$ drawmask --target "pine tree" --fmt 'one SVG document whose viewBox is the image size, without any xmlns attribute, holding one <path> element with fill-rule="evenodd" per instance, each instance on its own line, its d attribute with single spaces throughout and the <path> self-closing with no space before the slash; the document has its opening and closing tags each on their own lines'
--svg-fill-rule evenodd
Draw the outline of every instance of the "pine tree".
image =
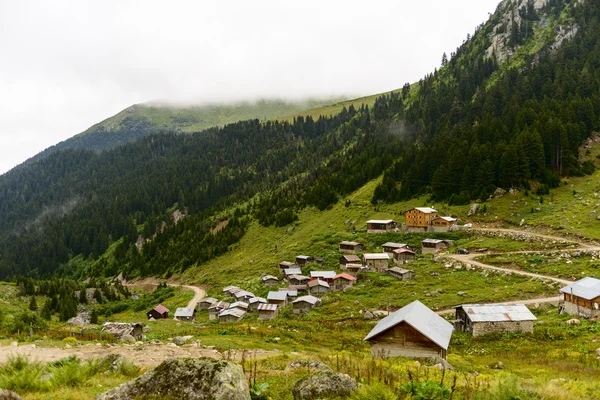
<svg viewBox="0 0 600 400">
<path fill-rule="evenodd" d="M 82 287 L 79 293 L 79 303 L 82 304 L 87 304 L 87 298 L 86 289 Z"/>
<path fill-rule="evenodd" d="M 46 320 L 51 320 L 52 312 L 52 308 L 51 301 L 49 298 L 44 304 L 41 311 L 41 317 Z"/>
<path fill-rule="evenodd" d="M 31 296 L 31 299 L 29 305 L 29 309 L 33 311 L 35 311 L 39 308 L 38 307 L 35 297 L 36 296 Z"/>
<path fill-rule="evenodd" d="M 97 324 L 98 322 L 98 317 L 97 313 L 95 309 L 93 309 L 90 314 L 90 323 L 93 324 Z"/>
</svg>

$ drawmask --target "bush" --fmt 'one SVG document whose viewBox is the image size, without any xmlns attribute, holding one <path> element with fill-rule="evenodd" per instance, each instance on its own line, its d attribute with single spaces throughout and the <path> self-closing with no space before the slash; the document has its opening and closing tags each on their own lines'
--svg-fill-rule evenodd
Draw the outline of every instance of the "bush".
<svg viewBox="0 0 600 400">
<path fill-rule="evenodd" d="M 69 336 L 70 337 L 65 337 L 62 341 L 63 343 L 71 345 L 76 345 L 77 343 L 77 339 L 75 337 Z"/>
<path fill-rule="evenodd" d="M 407 394 L 410 394 L 414 399 L 421 400 L 441 400 L 450 399 L 451 393 L 452 393 L 450 389 L 436 382 L 428 380 L 422 382 L 418 382 L 412 381 L 404 385 L 400 385 L 400 390 Z"/>
<path fill-rule="evenodd" d="M 41 380 L 44 373 L 44 366 L 38 362 L 30 361 L 28 357 L 23 355 L 17 355 L 15 356 L 9 356 L 8 360 L 4 365 L 0 366 L 0 388 L 21 392 L 45 391 L 49 389 L 49 382 Z"/>
<path fill-rule="evenodd" d="M 353 396 L 353 400 L 395 400 L 399 397 L 390 389 L 386 386 L 380 383 L 376 383 L 372 385 L 364 385 L 359 388 L 357 394 Z"/>
</svg>

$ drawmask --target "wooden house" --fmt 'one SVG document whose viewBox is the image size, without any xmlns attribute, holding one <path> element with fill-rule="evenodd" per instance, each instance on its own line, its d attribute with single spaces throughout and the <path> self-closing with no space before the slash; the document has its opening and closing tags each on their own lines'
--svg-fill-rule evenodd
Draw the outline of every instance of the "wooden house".
<svg viewBox="0 0 600 400">
<path fill-rule="evenodd" d="M 287 269 L 296 267 L 298 266 L 294 263 L 287 261 L 283 261 L 279 263 L 279 270 L 281 274 L 283 274 L 285 269 Z"/>
<path fill-rule="evenodd" d="M 220 324 L 221 323 L 231 322 L 235 322 L 239 321 L 243 318 L 246 313 L 247 312 L 243 310 L 238 308 L 230 308 L 225 310 L 223 310 L 218 316 Z"/>
<path fill-rule="evenodd" d="M 298 267 L 292 267 L 294 268 L 289 268 L 284 270 L 284 275 L 286 279 L 290 276 L 293 275 L 301 275 L 302 273 L 301 269 Z"/>
<path fill-rule="evenodd" d="M 266 275 L 262 277 L 261 280 L 264 286 L 269 287 L 274 287 L 278 285 L 279 283 L 279 279 L 276 277 L 272 275 Z"/>
<path fill-rule="evenodd" d="M 447 232 L 451 230 L 452 226 L 454 226 L 456 222 L 456 218 L 454 218 L 447 216 L 437 216 L 439 217 L 435 217 L 432 221 L 433 230 L 436 232 Z"/>
<path fill-rule="evenodd" d="M 310 274 L 310 279 L 313 280 L 319 279 L 326 282 L 331 286 L 333 284 L 333 280 L 336 275 L 337 275 L 335 271 L 311 271 Z"/>
<path fill-rule="evenodd" d="M 362 263 L 360 264 L 346 264 L 346 269 L 347 273 L 353 276 L 357 277 L 360 272 L 369 270 L 368 269 L 368 267 L 363 266 Z"/>
<path fill-rule="evenodd" d="M 289 290 L 287 291 L 295 291 L 299 294 L 306 293 L 308 292 L 308 288 L 307 284 L 302 284 L 300 285 L 289 285 L 287 289 Z"/>
<path fill-rule="evenodd" d="M 410 249 L 408 245 L 409 244 L 396 243 L 392 242 L 388 242 L 382 245 L 383 252 L 387 253 L 391 258 L 393 255 L 394 250 L 401 249 Z"/>
<path fill-rule="evenodd" d="M 279 306 L 280 308 L 286 306 L 288 301 L 288 293 L 286 292 L 278 292 L 271 291 L 268 293 L 267 300 L 268 304 L 275 304 Z"/>
<path fill-rule="evenodd" d="M 417 300 L 389 315 L 380 321 L 363 340 L 370 343 L 372 357 L 403 357 L 422 358 L 439 357 L 446 360 L 448 346 L 453 332 L 453 326 L 443 318 Z"/>
<path fill-rule="evenodd" d="M 333 279 L 333 290 L 335 291 L 339 291 L 349 286 L 351 286 L 356 282 L 356 278 L 355 277 L 345 273 L 344 273 L 336 275 Z"/>
<path fill-rule="evenodd" d="M 234 294 L 233 296 L 235 297 L 236 301 L 242 301 L 246 302 L 251 298 L 255 297 L 255 295 L 251 292 L 243 290 L 240 291 L 235 293 Z"/>
<path fill-rule="evenodd" d="M 290 302 L 296 298 L 298 297 L 298 291 L 294 289 L 292 289 L 288 287 L 289 288 L 279 288 L 278 291 L 281 292 L 287 292 L 288 302 Z"/>
<path fill-rule="evenodd" d="M 450 245 L 450 241 L 438 239 L 426 239 L 421 242 L 422 246 L 422 254 L 441 252 L 439 251 L 447 250 Z"/>
<path fill-rule="evenodd" d="M 319 279 L 315 279 L 308 282 L 308 290 L 309 294 L 316 295 L 328 292 L 330 289 L 330 285 L 326 282 Z"/>
<path fill-rule="evenodd" d="M 392 276 L 401 280 L 406 280 L 413 279 L 415 275 L 414 271 L 396 267 L 395 267 L 388 269 L 387 273 Z"/>
<path fill-rule="evenodd" d="M 521 304 L 514 305 L 498 304 L 467 304 L 456 307 L 456 319 L 454 323 L 454 327 L 457 332 L 470 332 L 474 337 L 492 333 L 514 333 L 518 332 L 529 333 L 533 333 L 533 324 L 536 318 L 525 305 Z"/>
<path fill-rule="evenodd" d="M 175 319 L 182 321 L 191 321 L 195 320 L 196 312 L 196 308 L 191 308 L 184 307 L 180 308 L 177 308 L 175 314 Z"/>
<path fill-rule="evenodd" d="M 582 316 L 595 319 L 600 318 L 600 280 L 592 277 L 586 277 L 559 290 L 562 297 L 559 303 L 559 308 L 560 312 L 565 312 L 571 315 Z"/>
<path fill-rule="evenodd" d="M 208 310 L 209 307 L 218 302 L 219 301 L 215 298 L 209 297 L 208 298 L 204 298 L 198 301 L 197 306 L 197 310 Z"/>
<path fill-rule="evenodd" d="M 161 304 L 159 304 L 147 313 L 147 315 L 148 319 L 153 318 L 156 320 L 159 319 L 167 319 L 169 310 L 164 306 Z"/>
<path fill-rule="evenodd" d="M 363 256 L 363 264 L 369 267 L 369 270 L 373 272 L 384 272 L 388 269 L 389 265 L 390 258 L 387 253 L 364 253 Z"/>
<path fill-rule="evenodd" d="M 315 261 L 313 257 L 311 256 L 299 255 L 297 256 L 296 257 L 296 264 L 300 266 L 302 266 L 306 265 Z"/>
<path fill-rule="evenodd" d="M 228 286 L 223 289 L 223 293 L 227 295 L 233 296 L 234 293 L 241 290 L 239 287 L 231 285 L 232 286 Z"/>
<path fill-rule="evenodd" d="M 361 243 L 353 241 L 343 241 L 339 243 L 339 249 L 340 253 L 347 254 L 356 254 L 365 250 L 365 246 Z"/>
<path fill-rule="evenodd" d="M 432 223 L 433 219 L 437 217 L 437 212 L 434 208 L 426 207 L 417 207 L 411 209 L 404 212 L 405 220 L 405 226 L 408 228 L 422 228 L 425 232 Z"/>
<path fill-rule="evenodd" d="M 310 295 L 302 296 L 297 299 L 292 303 L 293 309 L 294 314 L 306 313 L 313 309 L 321 304 L 321 300 L 317 297 Z"/>
<path fill-rule="evenodd" d="M 416 260 L 416 253 L 411 250 L 405 248 L 402 248 L 394 250 L 393 254 L 393 258 L 394 264 L 395 264 L 399 265 L 408 263 Z"/>
<path fill-rule="evenodd" d="M 357 264 L 361 263 L 361 258 L 356 255 L 345 255 L 340 257 L 340 268 L 344 270 L 346 269 L 346 265 L 349 264 Z"/>
<path fill-rule="evenodd" d="M 267 300 L 265 298 L 259 297 L 255 297 L 248 300 L 248 311 L 256 311 L 259 305 L 262 304 L 267 304 Z"/>
<path fill-rule="evenodd" d="M 379 233 L 394 232 L 398 228 L 398 224 L 393 220 L 371 220 L 367 221 L 367 233 Z"/>
<path fill-rule="evenodd" d="M 249 306 L 249 304 L 245 302 L 241 301 L 236 301 L 238 302 L 231 303 L 227 309 L 239 309 L 245 312 L 248 310 Z"/>
<path fill-rule="evenodd" d="M 229 308 L 230 303 L 223 301 L 219 301 L 208 308 L 209 316 L 209 320 L 212 320 L 217 319 L 219 314 L 224 310 L 228 308 Z"/>
<path fill-rule="evenodd" d="M 288 278 L 289 284 L 292 285 L 302 285 L 307 283 L 310 279 L 309 277 L 301 275 L 290 275 Z"/>
<path fill-rule="evenodd" d="M 278 310 L 279 306 L 276 304 L 260 304 L 257 309 L 258 311 L 258 319 L 260 320 L 264 320 L 276 318 L 278 315 Z"/>
</svg>

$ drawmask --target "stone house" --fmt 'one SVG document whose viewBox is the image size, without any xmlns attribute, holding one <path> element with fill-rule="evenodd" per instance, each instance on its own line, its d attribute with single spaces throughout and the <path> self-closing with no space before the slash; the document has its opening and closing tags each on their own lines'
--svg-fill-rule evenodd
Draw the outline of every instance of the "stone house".
<svg viewBox="0 0 600 400">
<path fill-rule="evenodd" d="M 272 275 L 266 275 L 262 277 L 261 280 L 264 286 L 269 287 L 274 287 L 278 285 L 279 283 L 279 279 L 276 277 Z"/>
<path fill-rule="evenodd" d="M 333 290 L 336 291 L 340 291 L 349 286 L 351 286 L 356 282 L 356 278 L 355 277 L 345 273 L 344 273 L 336 275 L 333 279 Z"/>
<path fill-rule="evenodd" d="M 227 295 L 232 296 L 237 292 L 243 290 L 236 286 L 228 286 L 223 289 L 223 293 Z"/>
<path fill-rule="evenodd" d="M 296 264 L 300 266 L 303 266 L 307 264 L 311 263 L 315 261 L 313 257 L 311 256 L 300 255 L 296 256 Z"/>
<path fill-rule="evenodd" d="M 299 285 L 306 284 L 310 279 L 309 277 L 301 275 L 291 275 L 288 277 L 288 281 L 290 285 Z"/>
<path fill-rule="evenodd" d="M 346 269 L 346 265 L 349 264 L 357 264 L 361 263 L 361 258 L 355 255 L 345 255 L 340 257 L 340 268 L 344 270 Z"/>
<path fill-rule="evenodd" d="M 447 351 L 453 331 L 453 326 L 443 318 L 417 300 L 387 316 L 378 323 L 364 339 L 371 344 L 371 353 L 373 357 L 401 357 L 424 358 L 439 357 L 446 360 Z"/>
<path fill-rule="evenodd" d="M 394 264 L 399 265 L 405 264 L 416 260 L 416 253 L 411 250 L 405 248 L 401 248 L 393 251 L 393 258 Z"/>
<path fill-rule="evenodd" d="M 447 250 L 451 243 L 450 241 L 438 239 L 426 239 L 421 242 L 422 246 L 422 254 L 433 253 L 439 252 L 445 250 Z"/>
<path fill-rule="evenodd" d="M 329 291 L 330 289 L 330 285 L 326 282 L 319 279 L 313 279 L 315 280 L 311 280 L 308 284 L 308 290 L 309 294 L 316 295 L 325 293 Z"/>
<path fill-rule="evenodd" d="M 280 308 L 286 306 L 288 302 L 288 292 L 278 292 L 271 291 L 268 293 L 267 300 L 268 304 L 277 304 Z"/>
<path fill-rule="evenodd" d="M 285 269 L 294 268 L 294 267 L 298 267 L 296 264 L 288 261 L 283 261 L 279 263 L 279 268 L 280 274 L 283 274 Z"/>
<path fill-rule="evenodd" d="M 241 301 L 236 301 L 238 302 L 231 303 L 227 309 L 239 309 L 245 312 L 248 310 L 249 306 L 249 304 L 245 302 Z"/>
<path fill-rule="evenodd" d="M 238 301 L 242 301 L 246 302 L 251 298 L 255 297 L 255 296 L 252 292 L 244 291 L 246 290 L 241 290 L 241 291 L 234 293 L 233 297 L 234 296 L 237 302 Z"/>
<path fill-rule="evenodd" d="M 306 284 L 302 284 L 300 285 L 289 285 L 287 289 L 289 291 L 295 291 L 299 294 L 308 292 L 308 285 Z"/>
<path fill-rule="evenodd" d="M 301 275 L 302 273 L 301 269 L 298 267 L 294 267 L 292 268 L 288 268 L 284 270 L 284 275 L 286 279 L 290 277 L 288 276 L 295 275 Z"/>
<path fill-rule="evenodd" d="M 368 267 L 363 266 L 361 262 L 361 264 L 346 264 L 346 268 L 345 268 L 348 274 L 356 277 L 358 276 L 360 272 L 369 270 L 368 269 Z"/>
<path fill-rule="evenodd" d="M 237 308 L 231 308 L 224 310 L 218 315 L 219 323 L 234 322 L 240 321 L 243 318 L 246 313 L 244 310 Z"/>
<path fill-rule="evenodd" d="M 148 319 L 153 318 L 156 320 L 159 319 L 167 319 L 169 310 L 164 306 L 161 304 L 159 304 L 147 313 L 147 315 Z"/>
<path fill-rule="evenodd" d="M 415 275 L 414 271 L 396 267 L 392 267 L 394 268 L 390 268 L 387 272 L 389 275 L 401 280 L 408 280 L 413 279 Z"/>
<path fill-rule="evenodd" d="M 353 241 L 343 241 L 339 243 L 339 249 L 340 253 L 347 254 L 356 254 L 365 250 L 365 246 L 361 243 Z"/>
<path fill-rule="evenodd" d="M 560 313 L 565 312 L 570 315 L 581 316 L 595 319 L 600 318 L 600 280 L 592 277 L 586 277 L 559 290 L 562 298 L 559 304 Z"/>
<path fill-rule="evenodd" d="M 197 310 L 208 310 L 209 307 L 218 302 L 219 301 L 215 298 L 209 297 L 208 298 L 204 298 L 197 302 Z"/>
<path fill-rule="evenodd" d="M 259 297 L 255 297 L 248 300 L 248 311 L 256 311 L 259 305 L 262 304 L 267 304 L 267 300 L 265 298 Z"/>
<path fill-rule="evenodd" d="M 278 307 L 280 307 L 276 304 L 260 304 L 257 309 L 259 314 L 258 318 L 259 320 L 272 319 L 277 317 L 278 315 Z"/>
<path fill-rule="evenodd" d="M 388 269 L 390 257 L 387 253 L 364 253 L 363 256 L 363 264 L 369 267 L 369 270 L 373 272 L 384 272 Z"/>
<path fill-rule="evenodd" d="M 230 305 L 230 303 L 223 301 L 219 301 L 208 308 L 209 316 L 209 320 L 213 320 L 218 318 L 219 314 L 226 309 L 228 309 Z"/>
<path fill-rule="evenodd" d="M 533 333 L 533 322 L 536 318 L 525 305 L 521 304 L 514 305 L 498 304 L 467 304 L 456 307 L 456 319 L 454 323 L 454 327 L 457 332 L 469 332 L 475 337 L 491 333 L 513 333 L 518 332 L 529 333 Z"/>
<path fill-rule="evenodd" d="M 394 232 L 398 228 L 398 224 L 393 220 L 389 219 L 390 220 L 371 220 L 367 221 L 367 233 L 379 233 Z"/>
<path fill-rule="evenodd" d="M 383 252 L 388 253 L 388 254 L 391 258 L 393 255 L 394 250 L 401 249 L 410 249 L 408 245 L 409 244 L 396 243 L 392 242 L 388 242 L 382 245 Z"/>
<path fill-rule="evenodd" d="M 310 295 L 302 296 L 297 299 L 292 303 L 293 309 L 294 314 L 306 313 L 313 309 L 321 304 L 321 300 L 317 297 Z"/>
</svg>

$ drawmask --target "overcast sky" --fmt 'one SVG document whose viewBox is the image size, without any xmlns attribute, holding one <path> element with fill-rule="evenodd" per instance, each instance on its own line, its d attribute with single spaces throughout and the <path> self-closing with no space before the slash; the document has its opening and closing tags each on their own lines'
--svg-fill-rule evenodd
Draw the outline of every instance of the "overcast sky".
<svg viewBox="0 0 600 400">
<path fill-rule="evenodd" d="M 156 1 L 152 0 L 128 1 L 20 1 L 0 1 L 0 174 L 48 147 L 70 137 L 133 104 L 156 100 L 200 103 L 269 98 L 295 98 L 339 95 L 356 96 L 388 91 L 417 80 L 438 66 L 444 51 L 449 54 L 495 10 L 499 0 L 290 1 L 230 0 Z"/>
</svg>

